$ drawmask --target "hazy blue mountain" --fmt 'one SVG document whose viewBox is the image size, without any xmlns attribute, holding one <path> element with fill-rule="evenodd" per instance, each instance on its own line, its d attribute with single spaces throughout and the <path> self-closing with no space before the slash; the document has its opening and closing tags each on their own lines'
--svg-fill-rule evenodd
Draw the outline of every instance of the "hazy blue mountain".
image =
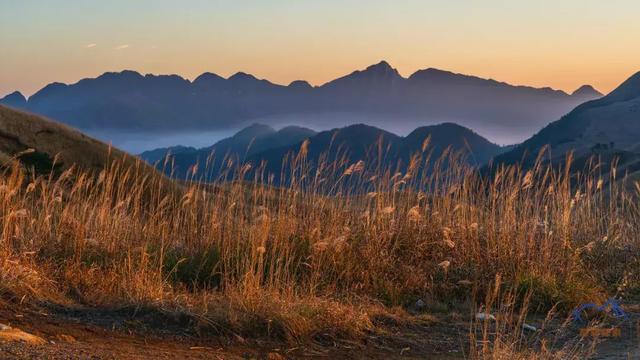
<svg viewBox="0 0 640 360">
<path fill-rule="evenodd" d="M 444 123 L 433 126 L 427 126 L 418 128 L 405 137 L 402 144 L 401 152 L 406 156 L 420 151 L 426 138 L 430 138 L 428 145 L 429 149 L 433 152 L 433 156 L 438 157 L 448 147 L 458 151 L 465 151 L 468 156 L 468 163 L 478 166 L 486 163 L 498 154 L 505 150 L 504 148 L 492 143 L 485 138 L 462 126 L 451 123 Z"/>
<path fill-rule="evenodd" d="M 195 149 L 191 147 L 178 146 L 147 151 L 139 155 L 143 160 L 155 165 L 169 174 L 173 173 L 177 177 L 184 178 L 190 168 L 197 164 L 200 174 L 206 174 L 210 177 L 216 177 L 225 165 L 225 159 L 230 159 L 237 163 L 256 153 L 297 143 L 314 136 L 316 132 L 306 128 L 294 126 L 285 127 L 277 131 L 269 126 L 261 124 L 253 124 L 238 132 L 233 136 L 219 141 L 212 146 L 199 149 Z M 165 167 L 165 158 L 169 155 L 170 166 Z"/>
<path fill-rule="evenodd" d="M 572 151 L 576 160 L 576 166 L 583 164 L 592 156 L 596 156 L 607 162 L 617 157 L 621 160 L 620 166 L 633 172 L 637 171 L 640 158 L 640 73 L 639 71 L 606 96 L 580 105 L 559 120 L 550 124 L 532 137 L 510 151 L 503 154 L 495 159 L 496 164 L 505 163 L 509 164 L 523 162 L 524 166 L 530 166 L 541 149 L 547 145 L 550 150 L 551 160 L 555 162 L 564 160 L 567 151 Z"/>
<path fill-rule="evenodd" d="M 434 69 L 420 70 L 405 79 L 385 61 L 376 64 L 316 87 L 303 80 L 295 81 L 287 86 L 275 84 L 246 73 L 240 72 L 226 79 L 213 73 L 205 73 L 190 81 L 175 75 L 143 75 L 133 71 L 106 73 L 96 78 L 83 80 L 71 85 L 56 83 L 49 84 L 25 101 L 19 94 L 13 94 L 0 101 L 12 106 L 45 115 L 83 130 L 108 130 L 162 132 L 227 129 L 241 127 L 256 122 L 273 126 L 294 123 L 321 129 L 326 129 L 364 122 L 393 132 L 405 134 L 420 126 L 445 122 L 454 122 L 474 129 L 504 143 L 521 141 L 548 123 L 549 119 L 558 118 L 580 103 L 596 98 L 600 95 L 590 87 L 584 87 L 571 94 L 547 88 L 516 86 L 492 80 Z"/>
<path fill-rule="evenodd" d="M 23 109 L 27 107 L 27 100 L 22 93 L 16 91 L 0 99 L 0 104 L 6 105 L 15 108 L 19 109 Z"/>
<path fill-rule="evenodd" d="M 579 96 L 587 98 L 589 97 L 598 98 L 603 96 L 603 94 L 598 91 L 590 85 L 583 85 L 574 91 L 571 95 L 574 96 Z"/>
<path fill-rule="evenodd" d="M 306 159 L 310 166 L 316 166 L 320 163 L 330 166 L 353 164 L 360 160 L 365 161 L 370 169 L 379 169 L 392 171 L 405 169 L 409 162 L 412 155 L 422 152 L 424 148 L 434 161 L 440 157 L 446 148 L 462 154 L 470 165 L 477 166 L 483 165 L 492 158 L 503 151 L 502 147 L 492 143 L 467 128 L 451 123 L 434 125 L 417 128 L 405 138 L 375 127 L 362 124 L 358 124 L 322 132 L 310 138 L 306 146 Z M 278 177 L 281 169 L 288 169 L 290 164 L 290 156 L 299 152 L 302 144 L 296 144 L 289 146 L 270 150 L 250 156 L 247 160 L 255 164 L 266 162 L 266 171 Z M 426 148 L 422 147 L 429 138 Z"/>
<path fill-rule="evenodd" d="M 394 134 L 372 126 L 361 124 L 357 124 L 343 128 L 320 132 L 309 139 L 306 157 L 308 161 L 317 163 L 323 154 L 329 164 L 334 162 L 350 164 L 362 159 L 376 158 L 376 161 L 386 160 L 395 161 L 399 156 L 401 142 L 402 138 Z M 269 150 L 253 155 L 247 159 L 256 165 L 266 161 L 267 172 L 278 175 L 286 161 L 288 154 L 298 154 L 302 143 L 297 143 L 292 145 Z M 382 152 L 382 157 L 375 156 L 377 152 Z M 382 165 L 388 165 L 385 161 Z"/>
<path fill-rule="evenodd" d="M 408 165 L 411 156 L 422 151 L 426 139 L 430 139 L 426 150 L 434 160 L 440 157 L 446 148 L 462 153 L 470 165 L 481 166 L 505 149 L 490 142 L 467 128 L 451 123 L 442 124 L 417 128 L 406 137 L 402 137 L 387 131 L 368 125 L 358 124 L 316 133 L 304 128 L 290 127 L 276 131 L 264 125 L 254 124 L 230 138 L 223 140 L 208 148 L 174 154 L 170 156 L 170 162 L 174 164 L 173 173 L 170 168 L 164 170 L 181 179 L 194 164 L 198 164 L 197 176 L 209 180 L 217 178 L 227 167 L 222 160 L 228 154 L 232 154 L 235 166 L 240 161 L 252 164 L 254 169 L 264 165 L 265 173 L 274 175 L 279 182 L 280 171 L 290 166 L 291 157 L 297 155 L 303 143 L 307 139 L 305 160 L 309 166 L 317 166 L 321 163 L 337 167 L 352 164 L 360 160 L 366 161 L 368 166 L 387 170 L 402 169 Z M 154 151 L 141 154 L 142 158 L 148 161 L 157 157 Z M 213 152 L 217 160 L 207 162 Z"/>
</svg>

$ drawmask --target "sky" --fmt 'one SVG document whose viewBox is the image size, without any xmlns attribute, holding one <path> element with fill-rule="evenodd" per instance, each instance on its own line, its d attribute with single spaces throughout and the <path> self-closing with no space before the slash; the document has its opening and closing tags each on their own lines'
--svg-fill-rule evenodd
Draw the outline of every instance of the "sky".
<svg viewBox="0 0 640 360">
<path fill-rule="evenodd" d="M 501 0 L 321 0 L 115 0 L 103 1 L 81 0 L 0 0 L 0 96 L 18 90 L 29 96 L 50 82 L 72 83 L 86 77 L 95 77 L 106 71 L 136 70 L 142 73 L 175 74 L 191 79 L 207 71 L 227 77 L 241 70 L 283 85 L 300 78 L 318 85 L 384 59 L 406 76 L 417 70 L 432 67 L 504 81 L 514 84 L 556 88 L 570 92 L 583 84 L 591 84 L 606 93 L 640 69 L 640 0 L 529 0 L 525 1 Z"/>
</svg>

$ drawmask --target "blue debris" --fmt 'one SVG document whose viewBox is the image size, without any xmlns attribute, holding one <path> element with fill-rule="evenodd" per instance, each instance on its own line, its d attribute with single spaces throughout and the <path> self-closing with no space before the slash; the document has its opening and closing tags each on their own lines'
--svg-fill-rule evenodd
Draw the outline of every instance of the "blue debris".
<svg viewBox="0 0 640 360">
<path fill-rule="evenodd" d="M 584 322 L 581 315 L 582 312 L 587 309 L 593 309 L 599 312 L 605 312 L 609 311 L 614 318 L 620 319 L 624 319 L 628 318 L 628 317 L 624 310 L 620 306 L 618 302 L 612 298 L 603 304 L 604 305 L 599 306 L 593 303 L 586 303 L 581 305 L 574 310 L 572 314 L 573 319 L 578 322 Z"/>
</svg>

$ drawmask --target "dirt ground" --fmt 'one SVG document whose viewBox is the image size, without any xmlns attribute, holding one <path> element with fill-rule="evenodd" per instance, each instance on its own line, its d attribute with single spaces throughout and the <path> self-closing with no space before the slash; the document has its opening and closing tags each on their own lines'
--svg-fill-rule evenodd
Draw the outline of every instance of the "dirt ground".
<svg viewBox="0 0 640 360">
<path fill-rule="evenodd" d="M 47 343 L 38 345 L 21 342 L 0 342 L 0 359 L 276 359 L 320 358 L 341 359 L 420 359 L 425 358 L 446 359 L 463 358 L 467 347 L 468 324 L 462 321 L 454 322 L 430 321 L 409 326 L 390 323 L 384 324 L 384 332 L 370 335 L 361 341 L 356 342 L 343 339 L 319 339 L 304 345 L 293 346 L 269 341 L 250 340 L 229 336 L 208 336 L 184 333 L 178 322 L 166 322 L 161 325 L 157 320 L 149 321 L 158 314 L 130 311 L 100 311 L 89 309 L 63 310 L 25 310 L 17 312 L 6 308 L 0 310 L 0 323 L 5 324 L 43 338 Z"/>
<path fill-rule="evenodd" d="M 0 342 L 0 359 L 275 359 L 426 359 L 463 359 L 469 348 L 469 322 L 461 319 L 454 320 L 450 317 L 435 318 L 428 321 L 417 321 L 413 325 L 400 324 L 383 320 L 381 324 L 382 331 L 370 334 L 364 339 L 357 342 L 341 339 L 318 339 L 304 345 L 290 346 L 277 342 L 243 339 L 239 337 L 203 335 L 185 333 L 179 321 L 158 321 L 159 314 L 139 309 L 112 311 L 89 309 L 22 309 L 16 312 L 15 307 L 2 307 L 0 311 L 0 323 L 43 338 L 47 343 L 37 345 L 20 342 Z M 603 339 L 598 345 L 595 359 L 640 359 L 640 306 L 627 306 L 630 317 L 621 325 L 621 337 Z"/>
</svg>

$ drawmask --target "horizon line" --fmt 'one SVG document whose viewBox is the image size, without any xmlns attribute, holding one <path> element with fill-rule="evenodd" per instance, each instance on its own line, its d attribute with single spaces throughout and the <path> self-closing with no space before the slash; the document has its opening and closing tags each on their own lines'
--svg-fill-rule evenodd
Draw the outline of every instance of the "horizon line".
<svg viewBox="0 0 640 360">
<path fill-rule="evenodd" d="M 355 73 L 364 71 L 372 67 L 385 64 L 397 72 L 401 78 L 408 80 L 414 75 L 422 71 L 433 70 L 448 73 L 459 76 L 471 77 L 487 81 L 492 81 L 508 86 L 541 90 L 550 90 L 563 93 L 570 96 L 577 90 L 585 86 L 590 86 L 597 91 L 605 95 L 609 92 L 603 93 L 590 83 L 586 82 L 570 91 L 550 86 L 545 86 L 539 87 L 531 85 L 511 83 L 490 77 L 482 77 L 482 76 L 431 67 L 420 68 L 414 71 L 407 76 L 402 75 L 398 69 L 394 67 L 386 60 L 381 61 L 362 67 L 324 82 L 315 84 L 305 79 L 298 79 L 290 81 L 288 85 L 272 81 L 265 77 L 260 77 L 249 72 L 241 70 L 235 72 L 225 77 L 215 72 L 209 71 L 205 71 L 192 78 L 187 76 L 176 73 L 160 73 L 146 72 L 129 68 L 113 71 L 102 71 L 98 75 L 82 77 L 72 82 L 53 81 L 45 84 L 27 96 L 26 93 L 20 90 L 13 90 L 5 94 L 0 94 L 0 98 L 13 94 L 17 92 L 29 99 L 35 94 L 50 85 L 55 84 L 62 84 L 68 86 L 73 86 L 84 80 L 94 80 L 106 74 L 121 74 L 125 72 L 134 72 L 144 77 L 149 76 L 177 76 L 193 84 L 198 77 L 207 74 L 212 74 L 228 80 L 234 76 L 241 74 L 249 75 L 260 81 L 266 81 L 274 85 L 285 87 L 291 86 L 295 82 L 302 81 L 307 83 L 314 88 L 319 88 L 337 80 Z"/>
</svg>

